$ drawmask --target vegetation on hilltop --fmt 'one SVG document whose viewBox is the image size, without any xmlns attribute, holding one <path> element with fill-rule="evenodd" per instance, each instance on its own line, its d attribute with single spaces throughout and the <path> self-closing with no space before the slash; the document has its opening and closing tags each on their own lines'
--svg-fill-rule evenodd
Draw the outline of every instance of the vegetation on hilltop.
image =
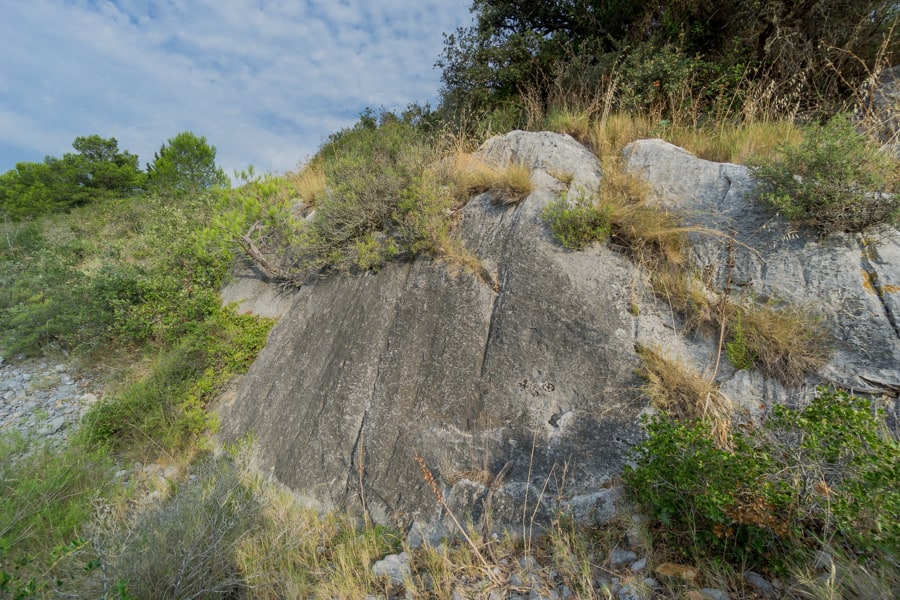
<svg viewBox="0 0 900 600">
<path fill-rule="evenodd" d="M 524 113 L 521 92 L 537 89 L 539 99 L 546 102 L 556 81 L 567 90 L 611 88 L 614 110 L 645 111 L 670 119 L 698 109 L 705 113 L 727 110 L 740 114 L 763 95 L 780 114 L 788 115 L 797 109 L 832 114 L 884 60 L 891 64 L 899 45 L 892 34 L 899 13 L 897 3 L 890 0 L 824 0 L 815 2 L 666 0 L 659 2 L 636 2 L 617 0 L 570 0 L 534 1 L 476 0 L 472 6 L 475 24 L 446 36 L 444 54 L 439 62 L 444 84 L 441 108 L 459 118 L 478 112 Z"/>
<path fill-rule="evenodd" d="M 142 194 L 151 190 L 167 194 L 178 191 L 195 193 L 215 187 L 228 187 L 229 182 L 223 171 L 215 165 L 216 148 L 207 144 L 205 137 L 199 137 L 190 132 L 182 132 L 162 146 L 145 173 L 138 166 L 138 156 L 118 149 L 118 141 L 114 138 L 104 139 L 97 135 L 76 138 L 72 145 L 78 153 L 66 153 L 62 158 L 46 157 L 42 163 L 21 162 L 13 169 L 0 176 L 0 216 L 16 221 L 45 214 L 65 211 L 94 202 Z"/>
</svg>

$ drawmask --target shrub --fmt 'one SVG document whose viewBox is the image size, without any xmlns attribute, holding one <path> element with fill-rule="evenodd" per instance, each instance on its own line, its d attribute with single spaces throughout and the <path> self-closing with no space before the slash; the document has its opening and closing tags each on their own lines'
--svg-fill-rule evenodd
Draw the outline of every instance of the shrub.
<svg viewBox="0 0 900 600">
<path fill-rule="evenodd" d="M 757 450 L 741 432 L 731 433 L 731 450 L 719 448 L 710 433 L 710 424 L 702 421 L 681 422 L 665 417 L 656 417 L 646 422 L 649 438 L 634 449 L 635 466 L 626 467 L 624 477 L 630 495 L 655 519 L 663 525 L 674 547 L 681 548 L 690 556 L 723 556 L 739 562 L 743 559 L 758 560 L 768 551 L 774 550 L 780 538 L 777 532 L 786 533 L 780 513 L 788 504 L 790 495 L 784 483 L 767 481 L 766 475 L 775 471 L 774 464 L 766 454 Z M 760 523 L 742 522 L 734 516 L 736 511 L 758 495 L 762 495 L 762 502 L 757 504 Z"/>
<path fill-rule="evenodd" d="M 781 475 L 796 480 L 801 517 L 806 515 L 805 526 L 821 532 L 835 531 L 837 536 L 857 550 L 895 557 L 900 549 L 900 522 L 895 518 L 900 512 L 900 443 L 885 427 L 883 410 L 874 411 L 869 400 L 853 396 L 843 391 L 820 388 L 816 397 L 802 411 L 775 406 L 775 417 L 768 426 L 776 435 L 774 445 L 778 452 L 775 456 L 789 469 Z"/>
<path fill-rule="evenodd" d="M 230 459 L 223 457 L 200 462 L 194 469 L 195 480 L 180 488 L 174 496 L 159 506 L 147 508 L 121 535 L 105 541 L 112 546 L 104 557 L 103 588 L 117 587 L 122 598 L 213 598 L 236 597 L 247 588 L 235 558 L 236 549 L 246 536 L 261 524 L 261 511 L 253 494 L 242 484 L 237 472 L 226 464 Z M 100 590 L 93 590 L 96 598 Z"/>
<path fill-rule="evenodd" d="M 842 392 L 819 388 L 817 397 L 804 409 L 775 408 L 775 416 L 761 429 L 731 432 L 731 450 L 721 449 L 709 433 L 709 425 L 701 421 L 680 422 L 661 416 L 647 421 L 648 439 L 634 449 L 634 465 L 626 468 L 625 479 L 630 495 L 668 529 L 666 533 L 692 558 L 723 556 L 738 563 L 745 561 L 751 566 L 780 570 L 799 555 L 808 555 L 826 540 L 873 562 L 897 554 L 900 531 L 895 516 L 900 508 L 900 496 L 895 485 L 900 473 L 900 445 L 884 428 L 883 413 L 874 413 L 869 402 Z"/>
<path fill-rule="evenodd" d="M 806 128 L 804 140 L 797 146 L 782 145 L 776 158 L 754 163 L 755 176 L 761 183 L 760 197 L 790 220 L 817 228 L 824 233 L 844 231 L 857 232 L 878 223 L 896 223 L 900 213 L 900 181 L 897 162 L 856 131 L 853 124 L 846 115 L 837 115 L 824 125 L 813 125 Z"/>
<path fill-rule="evenodd" d="M 610 224 L 609 211 L 597 206 L 591 199 L 581 194 L 571 203 L 565 193 L 547 204 L 542 211 L 542 217 L 548 225 L 552 236 L 565 247 L 571 249 L 581 249 L 593 242 L 607 240 L 610 234 Z"/>
</svg>

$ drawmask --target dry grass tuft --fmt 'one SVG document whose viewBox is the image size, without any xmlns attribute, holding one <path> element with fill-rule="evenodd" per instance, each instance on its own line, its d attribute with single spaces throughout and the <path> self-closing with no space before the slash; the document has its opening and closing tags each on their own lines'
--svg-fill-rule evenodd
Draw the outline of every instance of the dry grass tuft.
<svg viewBox="0 0 900 600">
<path fill-rule="evenodd" d="M 653 406 L 680 420 L 707 420 L 712 423 L 713 433 L 720 444 L 727 447 L 731 421 L 731 407 L 726 398 L 720 393 L 712 380 L 703 376 L 695 371 L 689 366 L 666 358 L 658 351 L 642 346 L 637 351 L 642 360 L 646 382 L 643 390 L 650 399 Z"/>
<path fill-rule="evenodd" d="M 772 156 L 780 144 L 795 142 L 799 143 L 802 138 L 802 130 L 789 121 L 763 121 L 751 123 L 718 122 L 709 127 L 672 127 L 665 136 L 666 140 L 685 149 L 699 157 L 710 161 L 746 164 L 749 159 L 754 158 L 758 159 Z"/>
<path fill-rule="evenodd" d="M 456 187 L 454 195 L 457 199 L 462 201 L 472 195 L 482 193 L 491 193 L 495 203 L 503 205 L 512 205 L 521 202 L 533 191 L 534 187 L 531 181 L 531 173 L 525 165 L 514 163 L 503 165 L 494 164 L 469 155 L 457 154 L 453 159 L 453 170 Z"/>
<path fill-rule="evenodd" d="M 322 165 L 321 161 L 314 161 L 307 164 L 296 174 L 291 177 L 292 182 L 297 194 L 305 206 L 311 207 L 315 206 L 318 200 L 325 191 L 327 182 L 326 174 Z"/>
<path fill-rule="evenodd" d="M 652 271 L 662 268 L 682 268 L 687 262 L 689 247 L 687 233 L 698 229 L 683 227 L 678 216 L 661 207 L 648 204 L 649 187 L 641 178 L 633 174 L 624 173 L 616 159 L 608 158 L 603 161 L 603 177 L 600 190 L 600 204 L 609 214 L 613 242 L 627 248 L 638 263 Z"/>
<path fill-rule="evenodd" d="M 550 112 L 545 121 L 545 127 L 551 131 L 567 134 L 580 142 L 584 143 L 590 141 L 590 113 L 586 111 L 578 111 L 566 109 L 557 109 Z"/>
<path fill-rule="evenodd" d="M 590 146 L 596 154 L 602 158 L 609 156 L 619 156 L 626 145 L 636 140 L 650 137 L 653 127 L 651 120 L 646 115 L 634 115 L 622 113 L 615 113 L 591 125 L 588 138 Z"/>
<path fill-rule="evenodd" d="M 708 329 L 717 326 L 719 303 L 715 294 L 709 291 L 700 279 L 692 274 L 680 269 L 658 269 L 650 274 L 650 283 L 654 293 L 657 297 L 666 302 L 673 312 L 679 315 L 684 321 L 684 329 L 688 332 Z"/>
<path fill-rule="evenodd" d="M 786 385 L 796 385 L 807 375 L 826 363 L 829 355 L 827 329 L 817 317 L 800 307 L 789 305 L 780 306 L 773 303 L 754 305 L 741 310 L 741 322 L 742 336 L 749 354 L 756 357 L 757 366 L 766 374 L 777 379 Z"/>
</svg>

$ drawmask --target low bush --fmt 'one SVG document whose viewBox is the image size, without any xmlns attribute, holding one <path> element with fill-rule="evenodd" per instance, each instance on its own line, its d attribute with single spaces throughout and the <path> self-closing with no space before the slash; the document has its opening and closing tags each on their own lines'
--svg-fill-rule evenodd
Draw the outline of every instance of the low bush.
<svg viewBox="0 0 900 600">
<path fill-rule="evenodd" d="M 433 136 L 391 113 L 376 116 L 365 112 L 355 126 L 332 135 L 300 175 L 290 178 L 253 179 L 232 194 L 230 213 L 224 224 L 249 254 L 272 277 L 288 285 L 301 283 L 313 274 L 330 271 L 376 270 L 393 258 L 428 254 L 464 264 L 472 262 L 470 256 L 453 237 L 451 211 L 458 201 L 453 195 L 455 173 L 438 163 Z M 520 195 L 523 188 L 521 172 L 511 169 L 504 177 L 504 201 L 514 201 L 522 196 L 507 195 L 506 190 L 515 189 Z M 293 217 L 290 202 L 293 195 L 299 194 L 306 207 L 312 205 L 316 210 L 303 221 Z"/>
<path fill-rule="evenodd" d="M 201 442 L 207 432 L 215 428 L 215 420 L 207 410 L 208 405 L 234 376 L 245 372 L 264 345 L 272 320 L 236 314 L 233 308 L 220 309 L 216 308 L 209 317 L 193 324 L 190 333 L 183 335 L 175 345 L 159 354 L 148 376 L 125 386 L 122 390 L 105 398 L 88 411 L 78 432 L 79 439 L 89 447 L 109 447 L 142 457 L 146 454 L 186 451 Z"/>
<path fill-rule="evenodd" d="M 571 249 L 581 249 L 594 242 L 608 239 L 610 232 L 610 222 L 609 211 L 605 210 L 588 197 L 580 194 L 572 203 L 567 194 L 563 194 L 545 206 L 542 212 L 542 217 L 548 225 L 552 236 L 565 247 Z"/>
<path fill-rule="evenodd" d="M 880 223 L 896 223 L 900 213 L 900 176 L 897 162 L 856 130 L 850 119 L 844 115 L 837 115 L 824 125 L 815 124 L 806 128 L 804 139 L 798 146 L 782 145 L 776 157 L 753 163 L 755 176 L 761 184 L 760 197 L 790 220 L 813 227 L 824 233 L 845 231 L 856 232 Z"/>
<path fill-rule="evenodd" d="M 626 468 L 625 479 L 630 495 L 665 527 L 664 534 L 691 559 L 724 557 L 737 564 L 777 571 L 820 548 L 824 540 L 875 564 L 897 553 L 900 529 L 894 517 L 900 509 L 900 496 L 895 485 L 900 473 L 900 444 L 884 429 L 883 414 L 874 412 L 869 402 L 842 392 L 820 388 L 816 397 L 803 409 L 778 408 L 763 429 L 731 432 L 729 449 L 723 449 L 709 433 L 710 426 L 702 421 L 679 422 L 662 415 L 647 421 L 648 439 L 634 449 L 634 465 Z"/>
<path fill-rule="evenodd" d="M 265 480 L 249 466 L 249 453 L 243 445 L 218 455 L 201 457 L 191 468 L 192 479 L 172 488 L 172 494 L 158 502 L 147 502 L 138 512 L 122 513 L 110 508 L 88 528 L 89 537 L 82 551 L 60 566 L 59 573 L 65 581 L 60 591 L 71 597 L 150 598 L 244 598 L 264 600 L 274 598 L 354 598 L 384 591 L 385 585 L 371 572 L 372 563 L 400 549 L 400 537 L 388 528 L 377 526 L 359 528 L 349 516 L 332 513 L 320 515 L 310 508 L 301 507 L 291 492 Z"/>
</svg>

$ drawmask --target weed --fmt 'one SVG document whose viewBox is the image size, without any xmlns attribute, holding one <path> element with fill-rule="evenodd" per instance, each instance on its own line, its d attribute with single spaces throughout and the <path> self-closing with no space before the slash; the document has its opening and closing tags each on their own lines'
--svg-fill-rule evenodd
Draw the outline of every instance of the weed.
<svg viewBox="0 0 900 600">
<path fill-rule="evenodd" d="M 757 354 L 748 347 L 741 315 L 741 311 L 739 310 L 730 326 L 730 341 L 726 342 L 725 352 L 727 357 L 737 369 L 750 369 L 755 366 L 758 360 Z"/>
<path fill-rule="evenodd" d="M 571 110 L 561 109 L 555 109 L 550 112 L 546 119 L 545 123 L 547 129 L 555 132 L 567 134 L 581 142 L 589 141 L 590 125 L 589 114 L 586 112 L 576 112 Z"/>
<path fill-rule="evenodd" d="M 317 203 L 325 194 L 327 183 L 327 178 L 321 161 L 312 161 L 307 164 L 295 175 L 291 178 L 298 197 L 306 207 L 314 207 Z"/>
</svg>

